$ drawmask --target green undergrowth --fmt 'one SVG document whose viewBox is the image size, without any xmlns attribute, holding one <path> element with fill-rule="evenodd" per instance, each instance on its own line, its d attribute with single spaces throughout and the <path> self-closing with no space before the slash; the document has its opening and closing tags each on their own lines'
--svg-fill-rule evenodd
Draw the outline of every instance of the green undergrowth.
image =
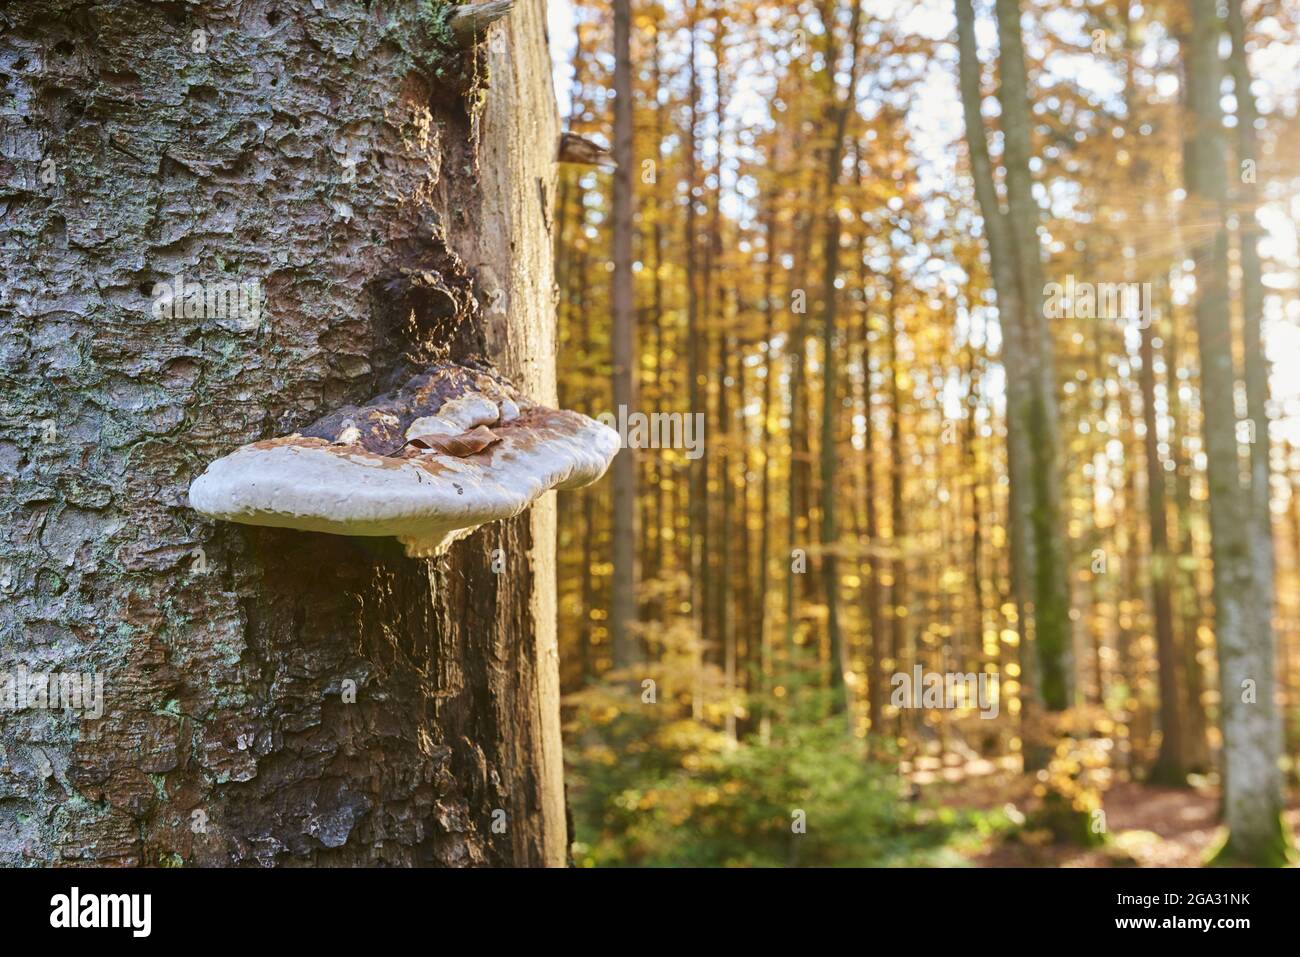
<svg viewBox="0 0 1300 957">
<path fill-rule="evenodd" d="M 959 866 L 1011 824 L 1001 812 L 930 806 L 907 799 L 893 760 L 865 760 L 863 742 L 848 736 L 842 717 L 825 715 L 825 701 L 809 694 L 797 709 L 786 705 L 766 741 L 755 729 L 732 743 L 713 714 L 693 715 L 688 703 L 668 695 L 668 702 L 646 703 L 637 691 L 603 684 L 570 698 L 566 736 L 568 794 L 577 836 L 571 852 L 577 866 L 825 867 L 830 866 Z"/>
</svg>

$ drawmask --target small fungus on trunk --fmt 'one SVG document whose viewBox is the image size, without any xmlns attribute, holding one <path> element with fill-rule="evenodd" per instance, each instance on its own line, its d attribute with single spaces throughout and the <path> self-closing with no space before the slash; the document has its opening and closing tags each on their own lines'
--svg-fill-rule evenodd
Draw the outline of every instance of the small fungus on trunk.
<svg viewBox="0 0 1300 957">
<path fill-rule="evenodd" d="M 442 362 L 364 406 L 340 409 L 297 434 L 247 445 L 212 463 L 190 486 L 190 506 L 208 517 L 241 523 L 358 536 L 397 536 L 411 557 L 433 557 L 482 524 L 519 514 L 548 489 L 573 489 L 599 480 L 621 446 L 617 432 L 577 412 L 551 409 L 532 403 L 496 374 Z"/>
</svg>

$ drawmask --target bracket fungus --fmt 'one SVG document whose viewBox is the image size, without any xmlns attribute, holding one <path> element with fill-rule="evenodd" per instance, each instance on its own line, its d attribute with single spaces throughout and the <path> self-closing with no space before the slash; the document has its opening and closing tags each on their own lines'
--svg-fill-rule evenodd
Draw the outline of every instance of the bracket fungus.
<svg viewBox="0 0 1300 957">
<path fill-rule="evenodd" d="M 600 479 L 621 446 L 617 432 L 579 413 L 537 406 L 494 373 L 441 362 L 364 406 L 342 408 L 297 434 L 247 445 L 214 462 L 190 485 L 190 506 L 208 517 L 240 523 L 357 536 L 397 536 L 411 557 L 433 557 L 482 524 L 518 515 L 548 489 L 573 489 Z"/>
</svg>

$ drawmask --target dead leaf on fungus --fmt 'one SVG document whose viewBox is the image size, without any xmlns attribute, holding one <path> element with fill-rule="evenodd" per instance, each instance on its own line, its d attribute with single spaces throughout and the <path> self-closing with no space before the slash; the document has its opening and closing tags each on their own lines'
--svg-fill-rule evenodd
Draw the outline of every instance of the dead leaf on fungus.
<svg viewBox="0 0 1300 957">
<path fill-rule="evenodd" d="M 502 438 L 486 426 L 481 425 L 472 430 L 454 435 L 436 434 L 412 437 L 405 445 L 413 447 L 432 450 L 457 457 L 463 458 L 481 451 Z"/>
</svg>

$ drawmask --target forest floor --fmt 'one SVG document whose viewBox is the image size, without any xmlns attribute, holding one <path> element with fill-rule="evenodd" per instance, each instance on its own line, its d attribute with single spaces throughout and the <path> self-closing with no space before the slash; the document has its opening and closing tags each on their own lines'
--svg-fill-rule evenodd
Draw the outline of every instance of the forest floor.
<svg viewBox="0 0 1300 957">
<path fill-rule="evenodd" d="M 1222 835 L 1217 819 L 1218 791 L 1213 787 L 1175 788 L 1122 779 L 1104 792 L 1103 803 L 1110 840 L 1099 848 L 1086 848 L 1042 840 L 1033 832 L 993 835 L 980 847 L 966 856 L 975 867 L 1199 867 Z M 1033 781 L 1020 773 L 1018 758 L 995 761 L 980 760 L 935 767 L 923 759 L 916 762 L 908 774 L 922 802 L 965 811 L 1003 811 L 1017 820 L 1033 806 Z M 1293 833 L 1300 833 L 1300 799 L 1293 799 L 1285 815 Z"/>
</svg>

